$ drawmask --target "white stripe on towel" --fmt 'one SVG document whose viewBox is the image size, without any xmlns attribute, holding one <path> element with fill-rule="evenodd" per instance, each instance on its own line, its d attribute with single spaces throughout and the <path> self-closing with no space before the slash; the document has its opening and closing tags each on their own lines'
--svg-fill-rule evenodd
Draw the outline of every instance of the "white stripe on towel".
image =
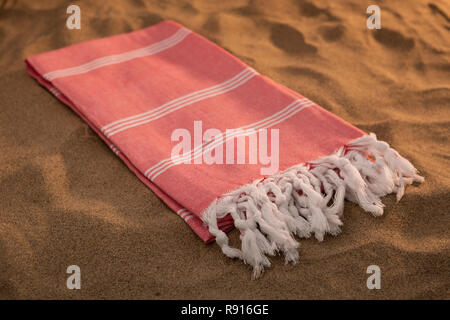
<svg viewBox="0 0 450 320">
<path fill-rule="evenodd" d="M 125 130 L 131 128 L 148 123 L 196 102 L 210 98 L 230 91 L 242 85 L 258 73 L 251 68 L 247 68 L 225 82 L 204 89 L 193 92 L 168 102 L 152 110 L 115 121 L 103 127 L 102 132 L 108 137 Z"/>
<path fill-rule="evenodd" d="M 114 153 L 118 156 L 120 152 L 120 150 L 112 144 L 109 145 L 111 146 L 109 146 Z"/>
<path fill-rule="evenodd" d="M 60 91 L 55 87 L 50 87 L 49 90 L 54 96 L 58 97 L 61 93 L 61 91 Z"/>
<path fill-rule="evenodd" d="M 128 61 L 134 59 L 155 54 L 174 46 L 183 40 L 190 32 L 190 31 L 184 28 L 182 28 L 170 37 L 148 46 L 118 54 L 106 56 L 101 58 L 98 58 L 89 62 L 78 66 L 52 71 L 45 74 L 43 76 L 46 80 L 51 81 L 58 78 L 80 74 L 106 66 Z"/>
<path fill-rule="evenodd" d="M 252 130 L 256 131 L 262 129 L 266 129 L 280 123 L 306 108 L 307 108 L 315 104 L 306 98 L 302 98 L 294 101 L 283 109 L 272 115 L 264 119 L 249 125 L 234 129 L 234 130 L 238 131 L 227 135 L 223 132 L 219 135 L 225 138 L 219 140 L 218 136 L 193 149 L 188 153 L 184 155 L 166 159 L 159 162 L 144 172 L 144 175 L 152 181 L 161 174 L 166 171 L 172 166 L 183 163 L 186 160 L 196 158 L 218 146 L 218 145 L 237 137 L 242 136 L 249 135 Z"/>
<path fill-rule="evenodd" d="M 194 217 L 193 213 L 184 208 L 179 210 L 176 213 L 181 217 L 182 217 L 185 222 L 188 222 L 190 219 Z"/>
</svg>

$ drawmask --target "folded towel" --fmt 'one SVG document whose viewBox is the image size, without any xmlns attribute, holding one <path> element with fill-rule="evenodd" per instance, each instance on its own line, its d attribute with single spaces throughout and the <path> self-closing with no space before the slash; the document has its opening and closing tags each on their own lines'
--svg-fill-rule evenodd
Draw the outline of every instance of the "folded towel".
<svg viewBox="0 0 450 320">
<path fill-rule="evenodd" d="M 296 262 L 298 258 L 298 243 L 293 236 L 306 237 L 313 235 L 321 242 L 327 233 L 334 235 L 339 234 L 345 198 L 358 204 L 366 211 L 378 216 L 384 212 L 380 197 L 395 191 L 400 200 L 406 184 L 423 181 L 411 163 L 402 157 L 386 143 L 377 140 L 374 134 L 369 135 L 327 111 L 301 95 L 265 77 L 210 41 L 172 21 L 166 21 L 143 30 L 82 43 L 26 58 L 27 71 L 43 86 L 75 111 L 97 133 L 137 176 L 188 224 L 205 243 L 215 240 L 227 256 L 241 259 L 252 266 L 254 278 L 260 276 L 264 268 L 271 265 L 267 256 L 283 253 L 287 261 Z M 240 230 L 241 249 L 230 247 L 226 232 L 235 227 Z"/>
</svg>

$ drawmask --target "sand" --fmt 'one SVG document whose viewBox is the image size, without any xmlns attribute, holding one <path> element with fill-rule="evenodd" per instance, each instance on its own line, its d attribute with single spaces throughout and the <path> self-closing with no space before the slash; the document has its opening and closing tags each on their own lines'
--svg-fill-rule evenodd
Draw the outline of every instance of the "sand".
<svg viewBox="0 0 450 320">
<path fill-rule="evenodd" d="M 0 6 L 0 298 L 5 299 L 70 299 L 119 298 L 172 299 L 241 298 L 283 299 L 354 298 L 425 299 L 449 298 L 449 281 L 450 129 L 450 5 L 446 0 L 410 1 L 371 1 L 381 7 L 381 30 L 367 30 L 366 1 L 216 1 L 77 1 L 82 12 L 81 30 L 67 30 L 65 8 L 74 1 L 24 1 L 2 0 Z M 147 27 L 165 19 L 172 19 L 205 36 L 231 52 L 260 72 L 297 91 L 365 131 L 374 132 L 414 163 L 427 180 L 423 185 L 409 187 L 399 204 L 392 195 L 385 198 L 386 209 L 384 217 L 374 218 L 352 203 L 346 203 L 343 233 L 337 237 L 327 236 L 323 244 L 311 239 L 301 241 L 301 261 L 296 265 L 285 265 L 281 257 L 272 258 L 273 266 L 258 281 L 250 281 L 250 267 L 223 256 L 216 245 L 206 245 L 138 179 L 88 127 L 84 122 L 26 74 L 23 59 L 27 56 L 79 42 Z M 70 265 L 81 266 L 82 290 L 67 290 L 65 269 Z M 368 290 L 366 268 L 373 263 L 381 268 L 381 290 Z M 237 244 L 239 235 L 233 230 L 232 241 Z"/>
</svg>

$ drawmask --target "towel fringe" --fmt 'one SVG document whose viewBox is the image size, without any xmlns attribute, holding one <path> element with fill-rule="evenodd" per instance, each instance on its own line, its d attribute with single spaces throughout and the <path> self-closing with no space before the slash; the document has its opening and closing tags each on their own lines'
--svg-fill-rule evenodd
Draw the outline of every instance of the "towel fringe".
<svg viewBox="0 0 450 320">
<path fill-rule="evenodd" d="M 336 235 L 340 233 L 345 198 L 358 204 L 362 209 L 376 216 L 382 215 L 384 206 L 379 198 L 395 191 L 398 202 L 404 194 L 405 185 L 424 181 L 412 164 L 385 142 L 377 140 L 376 135 L 372 133 L 352 141 L 332 154 L 304 164 L 294 166 L 284 171 L 241 187 L 215 200 L 205 211 L 201 217 L 225 255 L 231 258 L 239 258 L 253 267 L 253 279 L 260 277 L 266 267 L 271 265 L 267 256 L 272 256 L 279 252 L 284 254 L 286 262 L 297 263 L 299 256 L 298 243 L 293 237 L 308 238 L 313 234 L 318 241 L 323 241 L 325 234 Z M 241 249 L 230 247 L 227 235 L 217 227 L 217 219 L 228 214 L 232 216 L 236 228 L 240 231 Z"/>
</svg>

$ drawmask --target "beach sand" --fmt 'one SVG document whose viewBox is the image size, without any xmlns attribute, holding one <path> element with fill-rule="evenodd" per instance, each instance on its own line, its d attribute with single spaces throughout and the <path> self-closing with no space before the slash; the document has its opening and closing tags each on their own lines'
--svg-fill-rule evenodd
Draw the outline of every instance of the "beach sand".
<svg viewBox="0 0 450 320">
<path fill-rule="evenodd" d="M 27 1 L 1 0 L 0 8 L 0 299 L 93 299 L 97 298 L 194 299 L 317 299 L 321 298 L 358 299 L 450 298 L 449 255 L 450 155 L 450 3 L 444 0 L 412 1 L 267 1 L 141 1 L 75 1 L 81 7 L 81 30 L 66 29 L 66 7 L 74 1 Z M 293 89 L 367 132 L 374 132 L 412 162 L 427 180 L 421 185 L 408 187 L 402 200 L 397 204 L 393 195 L 384 198 L 385 216 L 375 218 L 350 202 L 346 203 L 343 231 L 338 237 L 327 236 L 322 244 L 313 239 L 300 240 L 300 262 L 296 265 L 285 265 L 281 257 L 272 258 L 272 265 L 258 281 L 251 281 L 251 267 L 225 257 L 216 244 L 206 245 L 131 172 L 76 114 L 41 87 L 26 73 L 23 58 L 86 40 L 132 31 L 149 26 L 166 19 L 174 20 L 215 42 L 263 74 Z M 381 269 L 381 290 L 367 290 L 366 267 L 377 264 Z M 366 8 L 371 3 L 381 7 L 381 30 L 368 30 Z M 82 290 L 67 290 L 68 265 L 81 266 Z M 235 229 L 230 235 L 234 246 L 238 244 L 238 234 Z"/>
</svg>

